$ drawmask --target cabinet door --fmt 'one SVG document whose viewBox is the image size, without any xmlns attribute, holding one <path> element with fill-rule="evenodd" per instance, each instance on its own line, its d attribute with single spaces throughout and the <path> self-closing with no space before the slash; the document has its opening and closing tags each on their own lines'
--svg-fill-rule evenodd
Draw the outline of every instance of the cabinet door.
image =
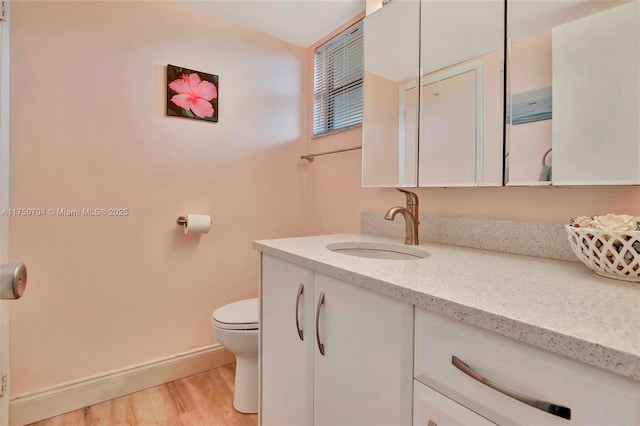
<svg viewBox="0 0 640 426">
<path fill-rule="evenodd" d="M 261 425 L 266 426 L 309 426 L 313 424 L 313 295 L 313 272 L 281 260 L 262 254 L 261 308 L 260 369 L 261 385 Z M 299 297 L 298 309 L 295 310 L 301 285 L 303 290 Z M 296 324 L 296 317 L 302 333 L 301 339 Z"/>
<path fill-rule="evenodd" d="M 640 183 L 640 119 L 640 2 L 632 2 L 624 5 L 552 28 L 553 122 L 552 128 L 553 166 L 553 185 L 616 185 Z"/>
<path fill-rule="evenodd" d="M 332 278 L 316 273 L 314 278 L 316 309 L 320 309 L 317 323 L 319 342 L 314 342 L 314 426 L 322 426 L 392 425 L 397 426 L 410 425 L 412 416 L 413 306 Z M 320 342 L 324 349 L 324 356 L 319 351 Z M 323 295 L 324 304 L 317 306 Z"/>
<path fill-rule="evenodd" d="M 419 382 L 414 381 L 414 409 L 413 426 L 462 426 L 467 425 L 484 426 L 495 425 L 493 423 L 434 390 L 426 386 Z"/>
</svg>

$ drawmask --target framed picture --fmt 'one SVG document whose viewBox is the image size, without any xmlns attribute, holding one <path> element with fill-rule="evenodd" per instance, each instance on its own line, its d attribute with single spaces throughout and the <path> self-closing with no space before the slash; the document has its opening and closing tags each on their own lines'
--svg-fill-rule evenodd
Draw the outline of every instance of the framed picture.
<svg viewBox="0 0 640 426">
<path fill-rule="evenodd" d="M 534 90 L 513 95 L 511 123 L 514 125 L 530 122 L 552 119 L 552 87 L 547 87 Z"/>
<path fill-rule="evenodd" d="M 167 65 L 167 115 L 196 119 L 214 122 L 218 122 L 218 90 L 219 76 L 172 65 Z"/>
</svg>

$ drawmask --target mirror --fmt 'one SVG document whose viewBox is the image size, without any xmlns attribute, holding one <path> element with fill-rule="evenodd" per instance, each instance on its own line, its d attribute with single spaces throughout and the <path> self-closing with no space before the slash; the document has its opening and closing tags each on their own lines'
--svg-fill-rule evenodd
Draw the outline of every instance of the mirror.
<svg viewBox="0 0 640 426">
<path fill-rule="evenodd" d="M 502 185 L 504 78 L 503 70 L 504 56 L 504 33 L 505 5 L 503 0 L 477 0 L 457 1 L 421 0 L 421 83 L 419 129 L 419 187 Z"/>
<path fill-rule="evenodd" d="M 510 107 L 507 117 L 507 148 L 505 152 L 505 178 L 507 185 L 581 185 L 639 184 L 640 178 L 640 2 L 576 0 L 554 1 L 508 0 L 509 48 L 508 96 Z"/>
<path fill-rule="evenodd" d="M 365 17 L 365 53 L 363 131 L 363 186 L 396 186 L 425 187 L 502 185 L 502 173 L 504 97 L 504 0 L 443 1 L 439 0 L 395 0 Z M 418 82 L 418 68 L 422 76 Z"/>
<path fill-rule="evenodd" d="M 416 91 L 419 61 L 419 34 L 420 2 L 416 0 L 395 0 L 365 17 L 364 44 L 364 85 L 362 185 L 375 187 L 392 186 L 417 187 L 418 95 Z"/>
</svg>

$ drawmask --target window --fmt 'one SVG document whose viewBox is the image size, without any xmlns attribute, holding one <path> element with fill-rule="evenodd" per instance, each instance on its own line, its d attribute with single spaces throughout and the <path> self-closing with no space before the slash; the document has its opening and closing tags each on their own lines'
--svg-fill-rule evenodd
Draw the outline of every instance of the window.
<svg viewBox="0 0 640 426">
<path fill-rule="evenodd" d="M 361 21 L 317 48 L 314 53 L 314 104 L 313 131 L 314 137 L 354 127 L 362 123 L 363 97 L 363 21 Z"/>
</svg>

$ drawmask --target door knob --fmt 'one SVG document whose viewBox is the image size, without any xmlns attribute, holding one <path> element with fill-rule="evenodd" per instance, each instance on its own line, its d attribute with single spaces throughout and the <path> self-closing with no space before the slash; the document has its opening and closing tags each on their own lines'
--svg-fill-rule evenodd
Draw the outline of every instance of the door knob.
<svg viewBox="0 0 640 426">
<path fill-rule="evenodd" d="M 27 278 L 27 273 L 26 266 L 22 263 L 12 263 L 0 266 L 0 299 L 18 299 L 23 295 L 26 288 Z"/>
</svg>

